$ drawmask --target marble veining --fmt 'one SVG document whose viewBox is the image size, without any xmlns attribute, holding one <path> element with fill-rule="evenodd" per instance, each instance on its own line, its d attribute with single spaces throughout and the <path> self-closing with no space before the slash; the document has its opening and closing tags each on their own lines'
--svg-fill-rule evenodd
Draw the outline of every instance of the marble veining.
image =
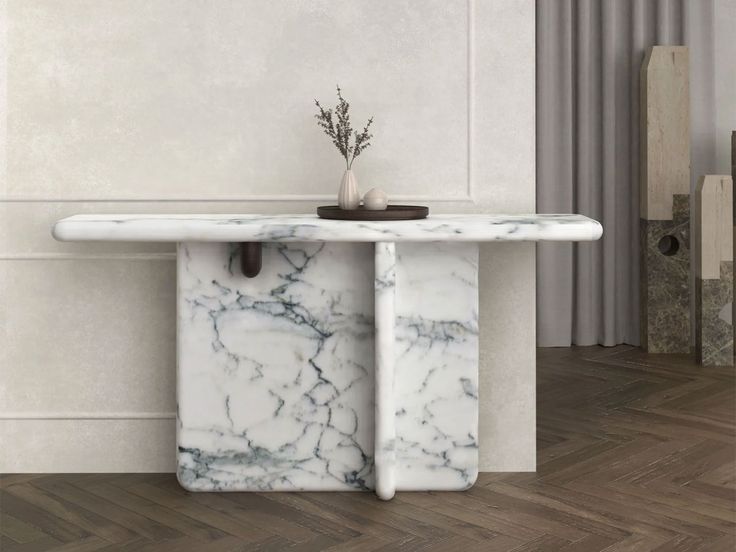
<svg viewBox="0 0 736 552">
<path fill-rule="evenodd" d="M 470 487 L 476 479 L 478 470 L 478 282 L 478 245 L 473 243 L 454 244 L 448 243 L 417 244 L 397 243 L 396 282 L 395 359 L 394 399 L 396 407 L 396 477 L 398 490 L 458 490 Z"/>
<path fill-rule="evenodd" d="M 190 490 L 356 490 L 373 488 L 373 273 L 371 245 L 310 243 L 263 244 L 265 270 L 253 281 L 239 275 L 237 259 L 227 244 L 181 243 L 178 258 L 178 478 Z"/>
<path fill-rule="evenodd" d="M 53 231 L 55 238 L 62 240 L 161 241 L 212 241 L 216 242 L 271 241 L 389 242 L 406 241 L 418 242 L 433 241 L 559 241 L 596 240 L 602 235 L 602 227 L 598 222 L 580 215 L 537 214 L 521 215 L 431 215 L 427 219 L 410 221 L 342 221 L 322 219 L 314 215 L 113 215 L 76 215 L 57 222 Z"/>
<path fill-rule="evenodd" d="M 246 491 L 283 490 L 375 490 L 381 499 L 390 499 L 396 490 L 460 490 L 472 485 L 477 473 L 478 373 L 477 244 L 421 243 L 265 243 L 262 273 L 251 281 L 239 274 L 238 249 L 226 244 L 184 242 L 178 248 L 178 478 L 190 490 Z"/>
</svg>

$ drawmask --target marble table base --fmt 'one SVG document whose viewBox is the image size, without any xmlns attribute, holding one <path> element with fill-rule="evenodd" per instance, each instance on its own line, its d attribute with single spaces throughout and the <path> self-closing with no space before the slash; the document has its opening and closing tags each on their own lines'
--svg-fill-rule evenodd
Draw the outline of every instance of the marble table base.
<svg viewBox="0 0 736 552">
<path fill-rule="evenodd" d="M 472 242 L 434 243 L 264 242 L 262 272 L 251 280 L 240 274 L 237 244 L 184 242 L 178 248 L 178 411 L 177 428 L 179 482 L 190 491 L 375 490 L 381 498 L 390 498 L 396 490 L 462 490 L 472 485 L 477 475 L 478 379 L 478 245 Z"/>
</svg>

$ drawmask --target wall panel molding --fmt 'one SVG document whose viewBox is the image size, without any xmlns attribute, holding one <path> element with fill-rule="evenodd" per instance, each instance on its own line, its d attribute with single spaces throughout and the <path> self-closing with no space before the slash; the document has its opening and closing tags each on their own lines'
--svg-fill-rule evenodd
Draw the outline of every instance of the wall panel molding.
<svg viewBox="0 0 736 552">
<path fill-rule="evenodd" d="M 0 420 L 142 420 L 155 419 L 176 419 L 176 412 L 4 412 L 0 412 Z"/>
<path fill-rule="evenodd" d="M 188 194 L 145 197 L 128 196 L 123 194 L 97 197 L 84 195 L 59 197 L 51 195 L 46 196 L 16 195 L 8 192 L 9 184 L 4 177 L 0 183 L 0 203 L 125 203 L 129 202 L 160 203 L 185 202 L 189 203 L 208 202 L 218 203 L 241 202 L 278 203 L 305 202 L 335 202 L 338 183 L 337 178 L 335 184 L 335 194 L 288 194 L 231 194 L 204 196 Z M 391 202 L 456 203 L 474 205 L 478 204 L 474 179 L 474 135 L 476 84 L 475 74 L 476 64 L 476 0 L 465 0 L 466 10 L 466 94 L 467 142 L 466 146 L 467 180 L 462 192 L 447 195 L 391 194 Z M 0 82 L 0 112 L 7 113 L 2 102 L 7 97 L 5 86 L 6 78 Z M 0 141 L 0 159 L 3 172 L 7 165 L 2 157 L 5 151 L 7 138 Z M 3 46 L 2 22 L 0 22 L 0 53 Z M 0 13 L 2 15 L 6 0 L 0 0 Z M 0 126 L 0 131 L 6 131 L 6 127 Z M 0 77 L 4 68 L 0 64 Z M 459 184 L 457 181 L 446 184 Z M 8 56 L 2 56 L 4 62 Z M 0 125 L 7 125 L 4 120 Z"/>
<path fill-rule="evenodd" d="M 171 472 L 175 471 L 175 420 L 166 418 L 129 419 L 120 418 L 116 419 L 30 419 L 16 420 L 0 419 L 0 436 L 9 446 L 0 447 L 0 473 L 100 473 L 115 472 L 120 473 Z"/>
<path fill-rule="evenodd" d="M 0 295 L 0 309 L 8 314 L 8 346 L 0 349 L 5 392 L 0 404 L 0 472 L 126 472 L 175 470 L 175 318 L 174 244 L 151 243 L 55 242 L 50 232 L 57 219 L 80 213 L 313 213 L 316 205 L 334 203 L 342 169 L 322 143 L 311 144 L 299 153 L 306 161 L 326 164 L 317 171 L 301 174 L 301 161 L 265 179 L 256 165 L 229 126 L 253 99 L 239 93 L 251 84 L 239 32 L 246 19 L 233 19 L 227 9 L 250 16 L 263 5 L 253 0 L 232 4 L 148 0 L 146 13 L 135 13 L 116 1 L 60 4 L 52 0 L 0 0 L 0 94 L 5 90 L 4 66 L 12 77 L 8 88 L 9 122 L 0 102 L 0 155 L 6 146 L 10 167 L 0 159 L 0 277 L 11 292 Z M 392 1 L 388 15 L 377 17 L 369 0 L 346 3 L 321 0 L 310 4 L 353 20 L 358 15 L 373 26 L 363 35 L 384 43 L 379 58 L 397 60 L 391 78 L 401 89 L 376 82 L 371 67 L 360 66 L 324 65 L 330 54 L 318 48 L 297 68 L 275 42 L 262 42 L 279 55 L 286 83 L 301 75 L 316 76 L 302 91 L 330 97 L 334 72 L 356 106 L 370 108 L 374 96 L 391 106 L 383 123 L 382 165 L 358 170 L 365 191 L 373 185 L 395 190 L 391 202 L 427 204 L 434 213 L 525 212 L 534 211 L 534 4 L 526 1 L 430 0 L 419 9 L 411 0 Z M 479 435 L 481 467 L 485 472 L 534 469 L 533 323 L 533 245 L 486 244 L 481 247 L 482 311 L 481 393 L 490 398 Z M 210 120 L 193 109 L 191 120 L 181 119 L 200 138 L 183 144 L 181 156 L 165 155 L 158 164 L 146 156 L 177 131 L 181 105 L 199 105 L 220 109 Z M 44 104 L 48 87 L 49 74 L 68 92 L 82 83 L 97 110 L 66 97 L 68 111 L 60 111 L 55 101 Z M 122 15 L 118 36 L 128 48 L 123 57 L 96 57 L 87 45 L 110 37 L 108 22 Z M 69 141 L 97 125 L 104 115 L 121 115 L 100 126 L 99 141 L 85 139 L 68 148 L 59 131 L 69 130 Z M 268 81 L 259 100 L 281 105 L 267 91 L 285 90 Z M 105 94 L 110 86 L 129 86 L 140 95 Z M 188 21 L 206 21 L 199 34 L 189 41 Z M 66 65 L 55 62 L 68 46 L 78 49 Z M 147 47 L 160 46 L 160 59 L 173 64 L 152 63 Z M 384 53 L 393 39 L 408 58 Z M 159 32 L 142 40 L 136 35 L 146 24 Z M 1 32 L 6 25 L 10 32 L 10 63 Z M 145 104 L 145 110 L 115 108 L 129 101 Z M 46 67 L 36 80 L 23 73 Z M 419 105 L 420 110 L 398 111 L 396 106 Z M 514 323 L 497 325 L 510 311 Z M 293 101 L 302 120 L 312 118 Z M 269 156 L 287 163 L 285 151 Z M 68 33 L 77 25 L 92 34 Z M 196 84 L 201 77 L 211 84 L 206 90 Z M 110 154 L 116 146 L 125 146 L 121 156 Z M 154 91 L 156 77 L 169 79 Z M 68 128 L 57 119 L 79 122 Z M 167 134 L 150 132 L 160 124 Z M 38 18 L 30 5 L 49 17 Z M 286 29 L 300 32 L 299 21 Z M 191 70 L 195 57 L 202 69 Z M 163 99 L 151 101 L 152 90 Z"/>
<path fill-rule="evenodd" d="M 7 67 L 8 61 L 6 53 L 7 51 L 7 0 L 0 0 L 0 193 L 5 194 L 7 187 L 7 136 L 8 132 L 7 123 Z"/>
<path fill-rule="evenodd" d="M 273 195 L 251 195 L 214 197 L 181 197 L 171 196 L 155 198 L 117 197 L 110 198 L 58 197 L 37 198 L 33 197 L 8 197 L 0 198 L 0 203 L 174 203 L 178 202 L 185 203 L 262 202 L 336 202 L 337 192 L 334 194 L 309 194 L 301 195 L 295 194 Z M 475 203 L 475 196 L 469 182 L 467 195 L 457 196 L 391 195 L 391 202 L 404 201 L 418 201 L 436 203 L 448 202 Z"/>
<path fill-rule="evenodd" d="M 476 204 L 476 200 L 474 174 L 474 132 L 475 110 L 475 69 L 476 65 L 475 60 L 476 51 L 475 42 L 475 0 L 467 0 L 467 65 L 466 69 L 467 87 L 467 178 L 466 197 L 459 200 Z"/>
<path fill-rule="evenodd" d="M 167 261 L 172 262 L 176 260 L 176 253 L 113 253 L 105 254 L 63 253 L 19 253 L 21 254 L 0 255 L 0 261 L 43 261 L 50 260 L 65 261 L 88 260 L 110 261 L 108 260 L 118 261 L 122 260 L 129 261 Z"/>
</svg>

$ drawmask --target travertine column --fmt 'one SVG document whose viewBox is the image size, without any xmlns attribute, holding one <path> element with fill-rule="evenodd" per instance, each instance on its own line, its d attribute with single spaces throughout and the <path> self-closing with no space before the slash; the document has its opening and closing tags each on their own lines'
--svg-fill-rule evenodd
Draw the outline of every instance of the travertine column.
<svg viewBox="0 0 736 552">
<path fill-rule="evenodd" d="M 695 296 L 696 354 L 698 362 L 704 365 L 721 366 L 733 364 L 733 335 L 732 320 L 733 288 L 733 237 L 732 180 L 730 176 L 707 175 L 700 178 L 695 194 L 693 214 L 694 218 L 695 281 Z"/>
<path fill-rule="evenodd" d="M 641 346 L 649 352 L 660 353 L 690 352 L 689 274 L 690 270 L 689 235 L 689 214 L 690 162 L 688 48 L 681 46 L 654 46 L 648 52 L 641 69 L 641 120 L 640 253 L 641 267 L 640 296 Z"/>
</svg>

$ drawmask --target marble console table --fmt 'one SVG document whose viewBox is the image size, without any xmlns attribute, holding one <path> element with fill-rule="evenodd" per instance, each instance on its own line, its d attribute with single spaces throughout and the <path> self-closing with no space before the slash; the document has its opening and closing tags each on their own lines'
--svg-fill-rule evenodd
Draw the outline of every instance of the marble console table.
<svg viewBox="0 0 736 552">
<path fill-rule="evenodd" d="M 78 215 L 58 221 L 52 233 L 57 240 L 177 241 L 177 344 L 178 350 L 177 407 L 178 481 L 191 491 L 372 490 L 387 500 L 398 490 L 461 490 L 473 485 L 478 471 L 478 241 L 582 241 L 599 239 L 603 230 L 598 222 L 579 215 L 440 215 L 417 221 L 377 222 L 323 220 L 311 215 Z M 255 278 L 245 278 L 239 266 L 240 243 L 261 242 L 262 269 Z"/>
</svg>

